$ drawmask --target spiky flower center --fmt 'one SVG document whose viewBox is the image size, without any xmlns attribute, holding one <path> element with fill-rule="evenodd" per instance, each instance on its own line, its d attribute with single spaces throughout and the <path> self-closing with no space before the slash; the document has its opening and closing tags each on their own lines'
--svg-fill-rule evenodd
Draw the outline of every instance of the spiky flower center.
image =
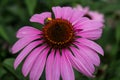
<svg viewBox="0 0 120 80">
<path fill-rule="evenodd" d="M 69 46 L 67 45 L 71 45 L 70 44 L 74 39 L 74 31 L 72 25 L 69 21 L 63 19 L 57 18 L 59 19 L 55 19 L 47 20 L 47 21 L 44 27 L 43 28 L 43 33 L 45 41 L 51 46 L 55 48 L 63 48 Z"/>
</svg>

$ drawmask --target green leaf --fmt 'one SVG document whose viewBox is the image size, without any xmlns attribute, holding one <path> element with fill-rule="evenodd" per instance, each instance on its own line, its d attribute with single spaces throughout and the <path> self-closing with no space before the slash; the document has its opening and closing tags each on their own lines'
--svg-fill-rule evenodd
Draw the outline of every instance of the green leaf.
<svg viewBox="0 0 120 80">
<path fill-rule="evenodd" d="M 34 10 L 36 6 L 37 2 L 37 0 L 25 0 L 25 2 L 27 6 L 30 16 L 31 15 L 34 13 Z"/>
<path fill-rule="evenodd" d="M 112 45 L 111 54 L 112 57 L 115 58 L 117 53 L 119 49 L 119 47 L 117 43 Z"/>
<path fill-rule="evenodd" d="M 2 67 L 0 67 L 0 78 L 2 78 L 2 76 L 6 74 L 6 70 Z"/>
<path fill-rule="evenodd" d="M 117 42 L 120 42 L 120 22 L 116 27 L 116 38 Z"/>
<path fill-rule="evenodd" d="M 109 62 L 111 63 L 108 68 L 107 71 L 107 75 L 109 75 L 109 79 L 107 80 L 119 80 L 120 78 L 120 73 L 119 75 L 120 69 L 120 60 L 115 61 Z"/>
<path fill-rule="evenodd" d="M 120 7 L 118 3 L 116 4 L 112 3 L 114 4 L 106 4 L 105 8 L 102 9 L 103 12 L 113 12 L 120 9 Z"/>
<path fill-rule="evenodd" d="M 5 40 L 11 44 L 14 44 L 12 43 L 16 40 L 15 37 L 15 32 L 13 28 L 8 26 L 0 26 L 0 36 L 2 36 Z"/>
<path fill-rule="evenodd" d="M 10 58 L 8 59 L 7 59 L 3 62 L 3 66 L 11 73 L 19 80 L 26 80 L 22 74 L 21 75 L 21 70 L 20 69 L 14 70 L 13 65 L 14 59 Z"/>
<path fill-rule="evenodd" d="M 5 40 L 9 42 L 9 41 L 8 34 L 7 36 L 5 29 L 4 31 L 4 27 L 0 26 L 0 36 L 2 36 Z"/>
<path fill-rule="evenodd" d="M 15 34 L 16 36 L 16 33 L 13 27 L 9 27 L 9 26 L 5 28 L 7 34 L 9 38 L 9 43 L 12 44 L 16 41 Z"/>
<path fill-rule="evenodd" d="M 22 7 L 17 4 L 13 4 L 15 5 L 10 5 L 12 6 L 7 7 L 7 11 L 8 11 L 14 15 L 15 16 L 10 16 L 12 17 L 16 16 L 16 17 L 21 19 L 22 21 L 27 20 L 25 19 L 29 16 L 25 8 Z M 7 16 L 6 18 L 8 18 Z M 15 17 L 14 19 L 16 19 Z"/>
</svg>

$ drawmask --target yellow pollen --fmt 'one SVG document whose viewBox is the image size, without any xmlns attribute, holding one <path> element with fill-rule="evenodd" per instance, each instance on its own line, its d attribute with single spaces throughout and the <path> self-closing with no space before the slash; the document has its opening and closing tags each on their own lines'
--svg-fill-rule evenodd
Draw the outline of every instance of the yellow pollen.
<svg viewBox="0 0 120 80">
<path fill-rule="evenodd" d="M 51 18 L 47 18 L 48 21 L 51 21 L 53 19 Z"/>
<path fill-rule="evenodd" d="M 52 22 L 52 18 L 46 18 L 44 22 L 46 24 L 50 22 L 51 20 Z"/>
</svg>

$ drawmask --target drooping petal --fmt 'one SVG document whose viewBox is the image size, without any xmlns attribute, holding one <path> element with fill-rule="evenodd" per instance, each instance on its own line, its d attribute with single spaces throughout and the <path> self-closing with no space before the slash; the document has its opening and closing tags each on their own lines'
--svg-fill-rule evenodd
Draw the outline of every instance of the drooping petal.
<svg viewBox="0 0 120 80">
<path fill-rule="evenodd" d="M 52 7 L 52 10 L 55 16 L 55 18 L 61 18 L 62 14 L 61 9 L 62 8 L 58 6 L 56 7 Z"/>
<path fill-rule="evenodd" d="M 53 75 L 53 79 L 51 80 L 59 80 L 60 78 L 60 63 L 61 59 L 60 61 L 60 55 L 59 51 L 56 51 L 56 54 L 53 65 L 53 72 L 52 70 L 53 74 L 52 77 Z"/>
<path fill-rule="evenodd" d="M 95 77 L 91 74 L 93 73 L 90 73 L 90 72 L 82 62 L 77 58 L 76 58 L 71 54 L 65 54 L 67 55 L 69 59 L 72 64 L 73 67 L 83 74 L 89 77 Z"/>
<path fill-rule="evenodd" d="M 23 60 L 32 50 L 33 49 L 38 45 L 42 43 L 42 41 L 35 41 L 37 42 L 33 42 L 31 43 L 22 50 L 20 54 L 19 54 L 15 60 L 14 65 L 15 70 L 18 66 Z"/>
<path fill-rule="evenodd" d="M 82 29 L 83 31 L 94 30 L 99 29 L 103 27 L 103 23 L 100 22 L 95 20 L 88 20 L 90 21 L 86 21 L 83 23 L 76 24 L 75 27 L 77 29 Z"/>
<path fill-rule="evenodd" d="M 22 38 L 28 36 L 33 36 L 43 33 L 41 31 L 37 29 L 30 26 L 26 26 L 22 27 L 20 30 L 19 28 L 19 32 L 18 30 L 16 37 L 17 35 L 17 38 Z"/>
<path fill-rule="evenodd" d="M 25 77 L 27 76 L 30 71 L 32 67 L 33 66 L 35 65 L 33 65 L 36 59 L 42 50 L 45 49 L 46 45 L 42 45 L 44 46 L 41 46 L 32 51 L 25 61 L 22 68 L 22 71 Z"/>
<path fill-rule="evenodd" d="M 102 29 L 99 29 L 95 30 L 85 31 L 81 31 L 77 34 L 80 36 L 84 38 L 91 39 L 92 40 L 96 40 L 100 38 L 102 34 Z"/>
<path fill-rule="evenodd" d="M 89 72 L 93 74 L 95 70 L 95 68 L 92 61 L 87 55 L 86 53 L 85 55 L 85 53 L 80 47 L 79 50 L 77 48 L 73 47 L 71 47 L 71 49 L 75 56 L 80 62 L 81 60 L 81 64 L 82 62 L 85 66 L 89 71 Z M 70 52 L 69 54 L 71 54 Z"/>
<path fill-rule="evenodd" d="M 38 54 L 38 56 L 34 64 L 34 65 L 31 70 L 30 75 L 30 80 L 39 80 L 39 78 L 40 78 L 42 73 L 44 69 L 45 64 L 47 55 L 48 54 L 50 49 L 48 48 L 44 50 L 43 50 L 39 56 Z"/>
<path fill-rule="evenodd" d="M 44 24 L 44 20 L 47 18 L 51 18 L 51 12 L 44 12 L 40 14 L 34 14 L 30 19 L 31 22 L 36 22 L 42 24 Z"/>
<path fill-rule="evenodd" d="M 70 62 L 66 56 L 64 55 L 68 53 L 64 53 L 66 52 L 63 50 L 62 50 L 61 63 L 61 75 L 63 80 L 75 80 L 74 73 L 72 66 Z"/>
<path fill-rule="evenodd" d="M 37 35 L 38 36 L 34 36 L 26 37 L 20 39 L 13 45 L 12 50 L 13 55 L 14 54 L 21 50 L 23 48 L 27 45 L 32 41 L 41 37 Z"/>
<path fill-rule="evenodd" d="M 53 49 L 48 57 L 46 65 L 46 80 L 59 80 L 60 78 L 60 55 L 59 51 L 56 51 L 56 53 Z M 54 59 L 54 57 L 55 57 L 55 58 Z"/>
<path fill-rule="evenodd" d="M 45 72 L 46 70 L 46 80 L 54 80 L 53 77 L 53 68 L 54 58 L 55 52 L 56 51 L 52 50 L 47 59 L 46 63 L 46 67 Z"/>
<path fill-rule="evenodd" d="M 94 42 L 90 40 L 83 38 L 78 38 L 77 41 L 81 43 L 80 44 L 84 45 L 94 50 L 102 55 L 104 55 L 104 52 L 102 48 L 100 47 L 102 46 L 100 46 Z"/>
<path fill-rule="evenodd" d="M 82 50 L 87 57 L 91 60 L 94 65 L 99 66 L 100 64 L 100 59 L 97 53 L 91 49 L 85 46 L 81 45 L 76 45 L 78 46 L 80 50 Z"/>
</svg>

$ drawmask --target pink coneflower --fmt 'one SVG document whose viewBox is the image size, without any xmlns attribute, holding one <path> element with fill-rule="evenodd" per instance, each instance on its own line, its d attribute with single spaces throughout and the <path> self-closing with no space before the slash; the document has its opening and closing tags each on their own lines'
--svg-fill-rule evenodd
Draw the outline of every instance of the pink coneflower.
<svg viewBox="0 0 120 80">
<path fill-rule="evenodd" d="M 77 5 L 76 8 L 77 9 L 81 11 L 85 12 L 84 16 L 89 18 L 90 19 L 102 22 L 104 22 L 104 15 L 96 11 L 93 11 L 89 10 L 89 7 L 85 7 L 85 8 L 80 5 Z"/>
<path fill-rule="evenodd" d="M 103 23 L 102 23 L 98 21 L 92 20 L 86 17 L 83 17 L 84 14 L 85 13 L 76 9 L 72 9 L 71 7 L 62 7 L 56 6 L 58 7 L 53 7 L 52 10 L 54 14 L 54 19 L 51 15 L 51 12 L 44 12 L 40 14 L 36 14 L 31 17 L 30 20 L 32 22 L 36 22 L 42 24 L 43 26 L 42 30 L 37 29 L 30 26 L 25 26 L 20 29 L 17 33 L 17 38 L 20 39 L 16 42 L 12 48 L 12 53 L 14 54 L 20 51 L 22 51 L 20 53 L 15 60 L 14 65 L 15 70 L 23 60 L 25 60 L 22 67 L 22 72 L 25 77 L 29 74 L 30 80 L 39 80 L 39 79 L 45 67 L 46 80 L 60 80 L 60 76 L 63 80 L 75 80 L 73 68 L 74 68 L 83 74 L 88 77 L 94 77 L 95 67 L 95 66 L 99 66 L 100 62 L 100 59 L 97 53 L 104 55 L 103 49 L 97 44 L 91 40 L 95 40 L 99 38 L 100 38 L 102 31 Z"/>
</svg>

